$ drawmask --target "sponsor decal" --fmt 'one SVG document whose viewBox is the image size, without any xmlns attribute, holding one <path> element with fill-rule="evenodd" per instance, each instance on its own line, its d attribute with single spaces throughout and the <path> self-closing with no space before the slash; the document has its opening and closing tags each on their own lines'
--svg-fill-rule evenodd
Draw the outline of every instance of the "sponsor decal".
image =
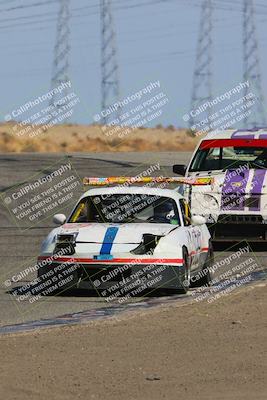
<svg viewBox="0 0 267 400">
<path fill-rule="evenodd" d="M 222 196 L 221 209 L 224 211 L 240 210 L 238 211 L 244 210 L 245 204 L 245 199 L 246 187 L 248 182 L 249 176 L 249 170 L 245 170 L 241 173 L 237 175 L 233 175 L 232 170 L 227 170 L 224 181 L 222 189 Z"/>
</svg>

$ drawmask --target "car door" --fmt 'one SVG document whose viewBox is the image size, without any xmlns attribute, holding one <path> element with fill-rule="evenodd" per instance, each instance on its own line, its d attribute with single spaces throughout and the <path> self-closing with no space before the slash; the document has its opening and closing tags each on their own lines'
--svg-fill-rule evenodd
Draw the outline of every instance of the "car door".
<svg viewBox="0 0 267 400">
<path fill-rule="evenodd" d="M 181 199 L 180 202 L 180 206 L 182 214 L 183 221 L 186 228 L 189 241 L 189 255 L 191 259 L 191 268 L 192 270 L 197 269 L 200 261 L 200 253 L 201 249 L 202 235 L 200 227 L 191 225 L 191 213 L 189 205 L 186 201 L 185 199 Z"/>
</svg>

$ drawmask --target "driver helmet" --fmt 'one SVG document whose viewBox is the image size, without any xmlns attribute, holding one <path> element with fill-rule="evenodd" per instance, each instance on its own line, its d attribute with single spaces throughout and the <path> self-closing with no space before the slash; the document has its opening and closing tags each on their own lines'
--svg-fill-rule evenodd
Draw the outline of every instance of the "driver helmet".
<svg viewBox="0 0 267 400">
<path fill-rule="evenodd" d="M 175 214 L 172 202 L 168 201 L 162 201 L 156 205 L 154 209 L 154 217 L 159 218 L 163 218 L 167 220 L 171 220 L 175 215 Z"/>
</svg>

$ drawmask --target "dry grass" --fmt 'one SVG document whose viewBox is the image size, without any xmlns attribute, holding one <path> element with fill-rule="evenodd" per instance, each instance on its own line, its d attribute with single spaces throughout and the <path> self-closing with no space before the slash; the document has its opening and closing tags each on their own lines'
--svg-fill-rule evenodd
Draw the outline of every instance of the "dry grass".
<svg viewBox="0 0 267 400">
<path fill-rule="evenodd" d="M 73 124 L 61 125 L 57 125 L 43 132 L 34 138 L 30 138 L 27 133 L 19 137 L 14 131 L 16 123 L 12 123 L 0 124 L 0 152 L 14 152 L 18 153 L 25 152 L 98 152 L 133 151 L 137 152 L 148 151 L 191 151 L 194 147 L 200 138 L 193 138 L 183 129 L 165 128 L 161 127 L 153 128 L 139 128 L 126 135 L 121 139 L 117 134 L 113 134 L 109 139 L 102 131 L 100 126 L 92 125 L 77 125 Z"/>
</svg>

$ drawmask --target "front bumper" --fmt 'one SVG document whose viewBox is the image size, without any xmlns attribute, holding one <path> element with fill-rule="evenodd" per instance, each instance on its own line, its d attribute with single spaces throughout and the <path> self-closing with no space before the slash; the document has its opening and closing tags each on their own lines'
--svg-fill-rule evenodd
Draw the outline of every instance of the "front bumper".
<svg viewBox="0 0 267 400">
<path fill-rule="evenodd" d="M 181 287 L 183 263 L 183 259 L 143 259 L 141 262 L 140 259 L 117 259 L 102 261 L 91 259 L 65 257 L 56 261 L 49 262 L 46 266 L 46 272 L 47 269 L 62 273 L 63 270 L 72 268 L 75 269 L 75 278 L 76 282 L 73 282 L 76 287 L 96 289 L 106 289 L 112 287 L 122 295 L 126 294 L 130 291 L 141 286 L 145 289 L 166 288 L 175 289 Z M 47 257 L 39 257 L 38 262 L 44 261 Z"/>
<path fill-rule="evenodd" d="M 218 218 L 216 223 L 208 223 L 207 225 L 210 231 L 211 235 L 213 241 L 234 241 L 247 240 L 253 242 L 263 242 L 267 241 L 267 225 L 265 221 L 261 215 L 251 214 L 220 214 Z"/>
</svg>

